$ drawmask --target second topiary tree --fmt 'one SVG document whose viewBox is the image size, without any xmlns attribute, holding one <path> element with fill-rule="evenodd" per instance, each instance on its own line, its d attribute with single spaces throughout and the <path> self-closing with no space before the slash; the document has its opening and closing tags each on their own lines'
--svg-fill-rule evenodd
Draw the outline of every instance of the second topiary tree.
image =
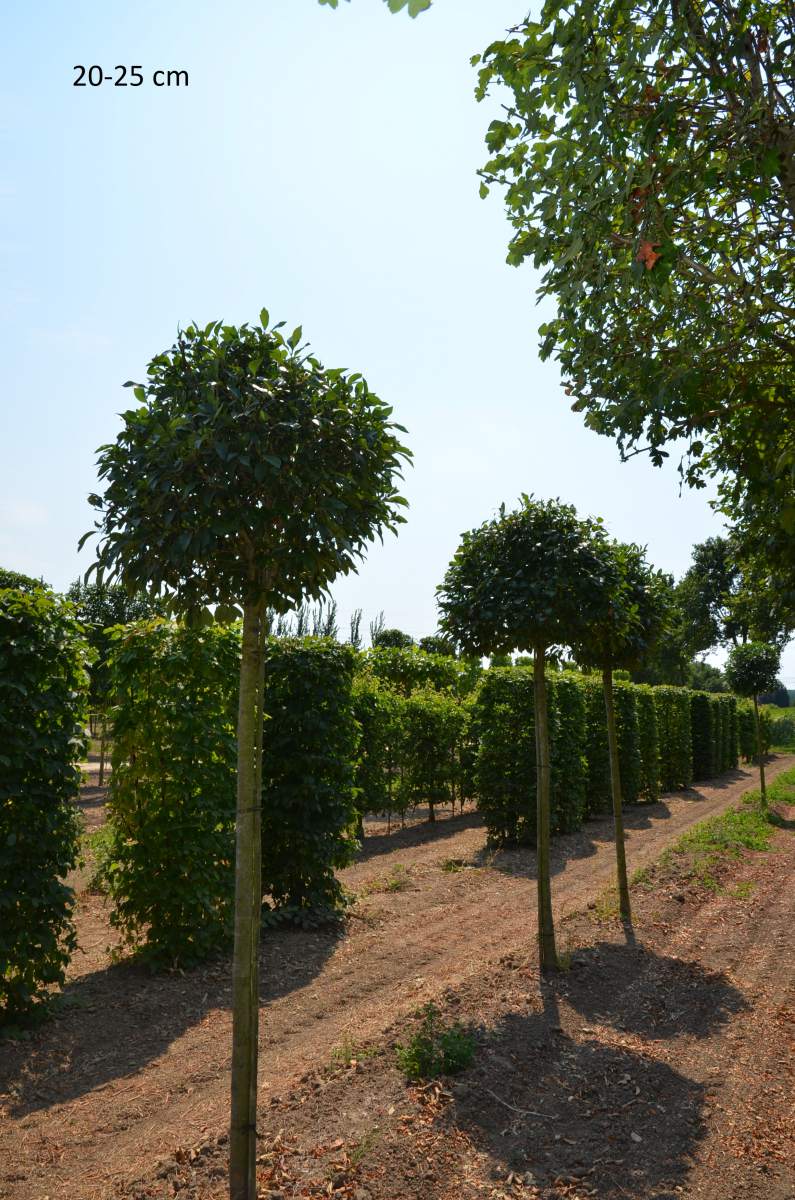
<svg viewBox="0 0 795 1200">
<path fill-rule="evenodd" d="M 634 668 L 654 644 L 662 630 L 666 614 L 664 577 L 646 563 L 643 550 L 636 545 L 613 542 L 600 547 L 612 566 L 604 575 L 604 591 L 601 597 L 593 597 L 598 605 L 583 637 L 574 643 L 573 648 L 578 664 L 599 669 L 602 675 L 608 743 L 612 803 L 614 818 L 620 919 L 628 924 L 631 920 L 631 911 L 624 840 L 622 790 L 613 688 L 613 670 Z"/>
<path fill-rule="evenodd" d="M 507 514 L 503 505 L 496 518 L 463 535 L 462 541 L 437 592 L 442 628 L 464 652 L 481 655 L 508 654 L 515 650 L 533 653 L 537 791 L 537 872 L 539 953 L 542 971 L 558 968 L 552 910 L 550 874 L 550 805 L 551 783 L 550 745 L 545 668 L 548 649 L 556 645 L 570 645 L 581 637 L 598 616 L 612 566 L 603 549 L 606 539 L 600 521 L 579 519 L 574 508 L 555 501 L 538 501 L 523 495 L 519 508 Z"/>
<path fill-rule="evenodd" d="M 730 688 L 736 694 L 753 700 L 760 779 L 761 804 L 763 808 L 767 808 L 767 798 L 764 761 L 764 751 L 759 711 L 759 695 L 774 688 L 780 665 L 781 649 L 773 644 L 761 642 L 748 642 L 733 648 L 729 655 L 725 669 L 725 675 Z"/>
</svg>

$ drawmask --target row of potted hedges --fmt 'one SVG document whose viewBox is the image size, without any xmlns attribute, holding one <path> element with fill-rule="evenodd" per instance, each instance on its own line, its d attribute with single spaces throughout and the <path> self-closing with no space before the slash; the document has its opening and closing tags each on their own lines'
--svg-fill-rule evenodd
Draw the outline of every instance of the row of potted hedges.
<svg viewBox="0 0 795 1200">
<path fill-rule="evenodd" d="M 619 681 L 614 687 L 623 799 L 625 803 L 656 799 L 661 792 L 689 787 L 695 778 L 708 778 L 735 767 L 741 747 L 738 742 L 746 711 L 733 696 L 699 693 L 676 687 L 651 687 Z M 474 770 L 474 789 L 492 841 L 532 844 L 535 839 L 535 755 L 533 682 L 531 672 L 524 666 L 493 669 L 485 673 L 479 685 L 472 716 L 478 744 Z M 611 795 L 603 691 L 600 677 L 561 672 L 548 674 L 553 789 L 552 832 L 576 831 L 585 817 L 608 809 Z"/>
<path fill-rule="evenodd" d="M 344 899 L 335 871 L 352 860 L 363 812 L 402 811 L 417 804 L 437 805 L 477 797 L 493 841 L 533 842 L 535 762 L 532 672 L 521 666 L 483 671 L 472 690 L 472 667 L 413 651 L 357 652 L 328 639 L 270 639 L 267 655 L 263 771 L 263 889 L 272 919 L 317 920 L 340 908 Z M 110 804 L 112 838 L 105 871 L 117 925 L 153 958 L 165 962 L 198 960 L 229 937 L 232 910 L 239 629 L 218 627 L 190 630 L 152 619 L 119 631 L 111 664 L 116 695 L 114 757 Z M 689 786 L 695 763 L 709 775 L 734 764 L 739 730 L 734 697 L 708 697 L 677 688 L 652 688 L 620 682 L 615 687 L 624 800 L 655 799 L 661 789 Z M 601 679 L 561 671 L 549 675 L 554 790 L 553 830 L 576 831 L 586 816 L 609 806 L 609 772 Z"/>
<path fill-rule="evenodd" d="M 366 667 L 355 679 L 353 689 L 354 712 L 359 729 L 359 740 L 356 761 L 357 807 L 361 813 L 403 813 L 420 804 L 428 804 L 430 820 L 434 819 L 436 805 L 461 803 L 472 796 L 472 765 L 474 753 L 470 698 L 460 697 L 446 689 L 439 690 L 426 683 L 405 694 L 386 683 Z"/>
<path fill-rule="evenodd" d="M 128 940 L 156 963 L 196 962 L 229 939 L 232 925 L 236 791 L 236 713 L 240 644 L 238 627 L 213 626 L 194 631 L 156 618 L 119 630 L 110 662 L 114 694 L 114 741 L 109 806 L 110 841 L 105 850 L 104 879 L 113 904 L 112 920 Z M 267 647 L 262 798 L 263 891 L 270 919 L 312 923 L 338 909 L 343 893 L 334 871 L 350 862 L 356 849 L 355 766 L 358 738 L 352 700 L 355 651 L 329 639 L 271 639 Z"/>
</svg>

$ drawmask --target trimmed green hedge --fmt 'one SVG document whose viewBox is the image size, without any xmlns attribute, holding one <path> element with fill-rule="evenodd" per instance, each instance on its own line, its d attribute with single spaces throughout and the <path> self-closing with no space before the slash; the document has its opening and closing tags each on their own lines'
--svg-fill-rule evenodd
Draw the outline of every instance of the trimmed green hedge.
<svg viewBox="0 0 795 1200">
<path fill-rule="evenodd" d="M 408 695 L 416 689 L 429 686 L 439 690 L 448 690 L 462 696 L 471 694 L 482 672 L 479 662 L 472 660 L 457 659 L 447 655 L 430 654 L 415 647 L 394 647 L 376 646 L 365 652 L 361 659 L 364 670 L 404 695 Z"/>
<path fill-rule="evenodd" d="M 671 686 L 659 686 L 654 688 L 658 734 L 660 787 L 663 792 L 689 788 L 693 781 L 693 754 L 689 689 Z"/>
<path fill-rule="evenodd" d="M 34 582 L 29 590 L 0 588 L 0 1027 L 21 1024 L 43 1012 L 51 987 L 63 984 L 66 967 L 76 942 L 72 917 L 74 893 L 62 880 L 77 860 L 80 822 L 75 802 L 81 777 L 77 764 L 85 748 L 83 736 L 87 714 L 87 648 L 71 607 Z"/>
<path fill-rule="evenodd" d="M 236 731 L 240 628 L 212 626 L 195 631 L 161 619 L 134 624 L 119 631 L 111 658 L 114 735 L 113 769 L 109 803 L 112 841 L 105 881 L 114 906 L 111 918 L 129 942 L 156 965 L 196 963 L 229 941 L 232 925 L 236 788 Z M 355 763 L 358 732 L 351 703 L 355 651 L 331 640 L 270 639 L 266 665 L 263 783 L 263 894 L 270 898 L 274 918 L 309 924 L 324 920 L 344 902 L 334 869 L 349 862 L 355 850 Z"/>
<path fill-rule="evenodd" d="M 697 693 L 678 687 L 651 687 L 618 681 L 614 688 L 623 801 L 628 804 L 638 800 L 655 801 L 663 791 L 689 787 L 695 778 L 709 778 L 737 766 L 738 705 L 734 696 Z M 533 844 L 535 837 L 535 751 L 533 721 L 533 684 L 531 671 L 521 667 L 489 669 L 482 679 L 475 702 L 473 726 L 478 738 L 474 786 L 492 843 Z M 552 671 L 547 675 L 553 762 L 552 826 L 555 833 L 578 829 L 584 816 L 609 811 L 611 796 L 602 676 Z"/>
<path fill-rule="evenodd" d="M 114 738 L 108 808 L 112 836 L 106 873 L 108 891 L 114 906 L 110 918 L 126 940 L 155 965 L 191 964 L 200 961 L 227 941 L 232 932 L 234 880 L 234 832 L 236 797 L 236 716 L 240 641 L 238 629 L 213 626 L 193 631 L 160 618 L 136 623 L 116 632 L 109 660 Z"/>
<path fill-rule="evenodd" d="M 651 802 L 656 801 L 660 796 L 659 741 L 656 700 L 653 687 L 643 684 L 634 686 L 637 722 L 640 772 L 639 777 L 639 799 Z"/>
<path fill-rule="evenodd" d="M 533 672 L 525 667 L 489 669 L 481 680 L 474 706 L 474 718 L 480 739 L 474 776 L 479 808 L 484 815 L 491 843 L 534 844 L 536 830 Z M 577 677 L 565 673 L 548 676 L 549 712 L 553 785 L 551 801 L 551 824 L 553 833 L 570 832 L 579 828 L 585 815 L 588 780 L 585 690 Z"/>
<path fill-rule="evenodd" d="M 334 871 L 351 863 L 358 846 L 356 838 L 355 765 L 358 737 L 352 693 L 356 654 L 353 648 L 330 639 L 269 639 L 266 655 L 264 711 L 262 848 L 263 888 L 273 904 L 273 918 L 289 919 L 305 925 L 329 919 L 344 906 L 343 890 Z"/>
</svg>

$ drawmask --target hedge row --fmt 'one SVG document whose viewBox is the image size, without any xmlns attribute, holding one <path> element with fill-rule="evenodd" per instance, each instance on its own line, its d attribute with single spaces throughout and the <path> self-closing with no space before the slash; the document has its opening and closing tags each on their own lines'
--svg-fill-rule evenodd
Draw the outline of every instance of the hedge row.
<svg viewBox="0 0 795 1200">
<path fill-rule="evenodd" d="M 88 649 L 70 606 L 36 584 L 28 591 L 0 588 L 0 1026 L 21 1024 L 42 1008 L 53 985 L 60 985 L 76 938 L 72 921 L 73 891 L 62 880 L 75 865 L 78 852 L 79 820 L 75 804 L 81 776 L 77 764 L 84 750 L 83 732 L 87 711 L 88 679 L 86 668 Z"/>
<path fill-rule="evenodd" d="M 472 766 L 474 754 L 470 701 L 426 684 L 406 694 L 395 690 L 366 669 L 354 680 L 353 705 L 359 732 L 356 766 L 357 807 L 360 813 L 402 813 L 419 804 L 428 804 L 430 820 L 434 820 L 436 804 L 462 802 L 472 797 Z"/>
<path fill-rule="evenodd" d="M 338 910 L 345 902 L 335 872 L 351 860 L 364 811 L 401 811 L 418 804 L 438 805 L 477 796 L 492 841 L 533 842 L 535 835 L 535 752 L 532 672 L 523 666 L 485 671 L 471 694 L 472 671 L 450 660 L 392 648 L 361 656 L 331 640 L 271 639 L 267 651 L 263 780 L 263 888 L 272 918 L 312 921 Z M 112 660 L 116 694 L 114 768 L 110 801 L 113 841 L 107 874 L 118 926 L 156 960 L 185 962 L 200 958 L 228 937 L 231 920 L 235 794 L 235 730 L 240 632 L 235 628 L 192 631 L 156 619 L 120 630 Z M 734 697 L 712 697 L 673 687 L 651 688 L 618 682 L 615 690 L 624 801 L 656 798 L 660 790 L 688 786 L 695 773 L 709 776 L 736 763 L 739 728 Z M 577 830 L 586 815 L 609 807 L 610 787 L 602 685 L 599 677 L 563 672 L 548 675 L 553 769 L 552 826 L 555 833 Z"/>
<path fill-rule="evenodd" d="M 111 837 L 104 874 L 114 907 L 112 919 L 131 943 L 156 963 L 195 962 L 226 942 L 231 934 L 236 793 L 236 713 L 240 645 L 238 628 L 188 629 L 155 619 L 119 631 L 110 661 L 115 699 L 113 769 L 109 797 Z M 263 772 L 263 891 L 272 919 L 289 919 L 305 924 L 325 918 L 343 902 L 335 870 L 349 862 L 356 848 L 354 770 L 358 733 L 352 710 L 353 649 L 325 639 L 271 639 L 267 647 Z"/>
<path fill-rule="evenodd" d="M 707 778 L 738 765 L 738 706 L 734 696 L 713 696 L 673 687 L 647 687 L 617 681 L 614 688 L 623 801 L 655 800 L 660 792 L 689 787 L 694 778 Z M 523 666 L 488 670 L 479 686 L 472 719 L 479 743 L 474 771 L 475 789 L 491 842 L 532 844 L 535 839 L 535 750 L 532 672 Z M 611 795 L 602 678 L 563 672 L 548 674 L 553 789 L 552 832 L 564 832 L 578 829 L 584 817 L 608 809 Z"/>
</svg>

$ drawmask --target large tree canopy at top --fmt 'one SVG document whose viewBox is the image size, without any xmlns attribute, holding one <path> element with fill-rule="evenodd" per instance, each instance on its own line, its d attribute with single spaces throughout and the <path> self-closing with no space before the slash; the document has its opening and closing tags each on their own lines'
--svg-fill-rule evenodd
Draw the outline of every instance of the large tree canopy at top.
<svg viewBox="0 0 795 1200">
<path fill-rule="evenodd" d="M 508 259 L 516 265 L 528 259 L 542 269 L 541 295 L 555 298 L 558 314 L 541 329 L 543 356 L 558 357 L 575 407 L 593 429 L 616 438 L 625 455 L 646 448 L 658 465 L 678 437 L 688 440 L 682 471 L 698 487 L 710 470 L 730 470 L 741 477 L 740 488 L 725 498 L 735 512 L 751 486 L 779 481 L 778 503 L 768 519 L 795 530 L 795 422 L 793 398 L 795 375 L 795 7 L 786 0 L 546 0 L 539 22 L 527 21 L 487 49 L 483 59 L 478 94 L 501 84 L 509 90 L 506 118 L 491 123 L 487 139 L 491 159 L 482 172 L 484 183 L 504 183 L 514 233 Z"/>
</svg>

